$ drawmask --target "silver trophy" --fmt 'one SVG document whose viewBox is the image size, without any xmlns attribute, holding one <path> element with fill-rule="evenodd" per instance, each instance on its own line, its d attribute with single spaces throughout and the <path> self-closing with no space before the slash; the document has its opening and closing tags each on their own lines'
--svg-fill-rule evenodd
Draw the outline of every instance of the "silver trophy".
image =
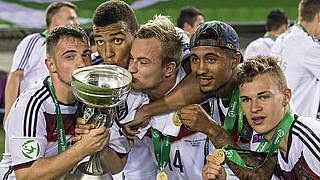
<svg viewBox="0 0 320 180">
<path fill-rule="evenodd" d="M 103 125 L 107 127 L 111 127 L 114 120 L 117 120 L 116 113 L 116 106 L 124 102 L 130 90 L 130 84 L 132 80 L 132 76 L 126 69 L 113 65 L 96 65 L 94 66 L 86 67 L 75 70 L 72 75 L 72 83 L 71 83 L 73 92 L 79 101 L 85 104 L 83 110 L 83 118 L 89 123 L 93 123 L 96 129 Z M 106 180 L 113 179 L 109 171 L 106 167 L 102 167 L 100 152 L 90 156 L 90 158 L 88 162 L 81 163 L 78 167 L 72 178 L 73 179 L 79 179 L 83 180 L 90 179 L 102 179 Z"/>
</svg>

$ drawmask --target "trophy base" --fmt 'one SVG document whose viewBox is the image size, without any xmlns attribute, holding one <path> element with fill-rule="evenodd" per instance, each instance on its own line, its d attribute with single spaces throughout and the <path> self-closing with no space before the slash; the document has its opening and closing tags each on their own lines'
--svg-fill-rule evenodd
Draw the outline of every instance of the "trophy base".
<svg viewBox="0 0 320 180">
<path fill-rule="evenodd" d="M 88 174 L 89 173 L 85 171 L 85 163 L 81 163 L 78 167 L 76 171 L 72 177 L 71 180 L 113 180 L 113 179 L 112 175 L 108 172 L 108 173 L 102 175 L 98 175 Z"/>
</svg>

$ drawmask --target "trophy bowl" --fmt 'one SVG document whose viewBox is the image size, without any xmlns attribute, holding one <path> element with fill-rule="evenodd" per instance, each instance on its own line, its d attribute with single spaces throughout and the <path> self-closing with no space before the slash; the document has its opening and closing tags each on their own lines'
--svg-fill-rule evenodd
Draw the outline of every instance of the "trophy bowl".
<svg viewBox="0 0 320 180">
<path fill-rule="evenodd" d="M 132 80 L 131 74 L 124 68 L 114 65 L 95 65 L 77 69 L 72 74 L 72 80 L 71 84 L 73 93 L 77 99 L 79 101 L 84 104 L 83 113 L 83 118 L 88 123 L 94 123 L 94 128 L 98 128 L 103 125 L 107 127 L 111 127 L 115 118 L 116 121 L 116 106 L 125 101 L 130 91 L 130 84 Z M 102 164 L 100 156 L 100 151 L 98 153 L 91 155 L 89 161 L 80 164 L 77 169 L 72 179 L 112 179 L 111 175 L 106 167 L 102 167 Z"/>
<path fill-rule="evenodd" d="M 73 92 L 78 100 L 83 103 L 93 107 L 110 107 L 117 106 L 120 102 L 125 100 L 127 95 L 130 90 L 130 84 L 132 80 L 131 74 L 125 69 L 121 67 L 114 65 L 96 65 L 92 66 L 86 67 L 75 70 L 72 75 L 72 82 L 71 84 Z"/>
</svg>

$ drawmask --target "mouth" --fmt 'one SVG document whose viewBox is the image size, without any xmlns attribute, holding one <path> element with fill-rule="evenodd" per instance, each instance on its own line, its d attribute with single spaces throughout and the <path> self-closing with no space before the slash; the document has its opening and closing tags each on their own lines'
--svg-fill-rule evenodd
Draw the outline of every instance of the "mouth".
<svg viewBox="0 0 320 180">
<path fill-rule="evenodd" d="M 256 117 L 252 117 L 251 119 L 255 125 L 259 125 L 263 123 L 266 118 L 265 116 L 254 116 Z"/>
<path fill-rule="evenodd" d="M 205 77 L 197 77 L 197 79 L 200 85 L 202 86 L 206 86 L 212 82 L 213 78 Z"/>
</svg>

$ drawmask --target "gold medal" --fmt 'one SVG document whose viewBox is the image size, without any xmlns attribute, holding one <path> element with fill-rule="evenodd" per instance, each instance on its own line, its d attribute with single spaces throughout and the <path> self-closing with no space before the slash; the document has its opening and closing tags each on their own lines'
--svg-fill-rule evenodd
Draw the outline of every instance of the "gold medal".
<svg viewBox="0 0 320 180">
<path fill-rule="evenodd" d="M 212 154 L 213 157 L 220 162 L 221 165 L 225 160 L 225 154 L 223 149 L 215 149 L 213 153 Z"/>
<path fill-rule="evenodd" d="M 182 124 L 178 115 L 176 111 L 175 114 L 173 116 L 173 122 L 175 126 L 181 126 Z"/>
<path fill-rule="evenodd" d="M 168 180 L 168 177 L 166 173 L 162 171 L 158 173 L 156 179 L 157 180 Z"/>
</svg>

